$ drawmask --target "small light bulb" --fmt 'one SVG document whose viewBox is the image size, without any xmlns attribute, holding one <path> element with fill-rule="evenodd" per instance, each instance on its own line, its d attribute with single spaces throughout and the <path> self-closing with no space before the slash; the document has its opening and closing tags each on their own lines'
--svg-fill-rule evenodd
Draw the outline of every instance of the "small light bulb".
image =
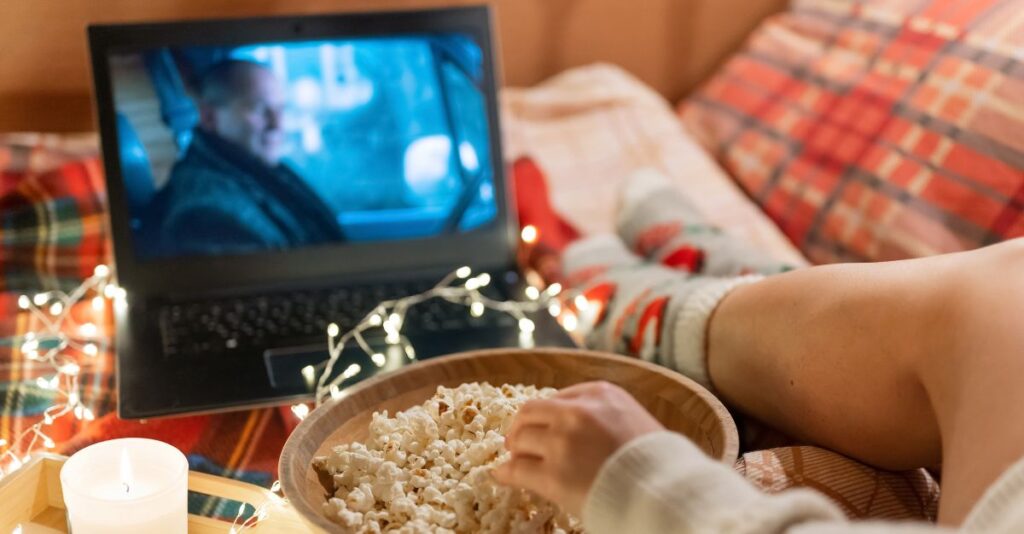
<svg viewBox="0 0 1024 534">
<path fill-rule="evenodd" d="M 91 421 L 95 419 L 95 417 L 93 413 L 89 408 L 83 407 L 82 408 L 82 419 L 86 420 L 87 421 Z"/>
<path fill-rule="evenodd" d="M 330 394 L 333 400 L 337 400 L 343 397 L 344 394 L 337 385 L 330 385 Z"/>
<path fill-rule="evenodd" d="M 20 350 L 24 353 L 33 353 L 37 351 L 39 347 L 39 341 L 35 339 L 30 339 L 23 343 Z"/>
<path fill-rule="evenodd" d="M 485 311 L 485 307 L 483 303 L 478 301 L 473 301 L 470 306 L 470 312 L 471 316 L 475 317 L 479 317 L 483 315 Z"/>
<path fill-rule="evenodd" d="M 104 298 L 100 296 L 95 296 L 92 300 L 91 304 L 94 311 L 99 312 L 103 311 L 105 305 Z"/>
<path fill-rule="evenodd" d="M 291 406 L 291 410 L 300 420 L 304 419 L 308 416 L 309 412 L 309 407 L 305 404 L 296 404 Z"/>
<path fill-rule="evenodd" d="M 83 348 L 83 352 L 88 356 L 93 357 L 98 354 L 98 346 L 92 343 L 87 343 Z"/>
<path fill-rule="evenodd" d="M 330 323 L 327 329 L 327 333 L 329 337 L 333 338 L 338 336 L 340 332 L 339 326 L 335 323 Z"/>
<path fill-rule="evenodd" d="M 56 446 L 52 439 L 48 437 L 44 437 L 43 444 L 44 442 L 44 447 L 48 449 L 52 449 Z"/>
<path fill-rule="evenodd" d="M 386 363 L 386 357 L 381 353 L 374 353 L 371 357 L 371 359 L 375 365 L 379 367 L 383 367 Z"/>
<path fill-rule="evenodd" d="M 101 277 L 106 277 L 110 274 L 110 270 L 105 264 L 100 264 L 95 267 L 94 272 L 94 276 Z"/>
<path fill-rule="evenodd" d="M 88 337 L 92 337 L 97 334 L 98 330 L 97 326 L 92 322 L 82 324 L 79 328 L 80 333 L 84 336 Z"/>
<path fill-rule="evenodd" d="M 43 306 L 49 299 L 47 293 L 38 293 L 32 298 L 33 302 L 38 306 Z"/>
<path fill-rule="evenodd" d="M 50 306 L 49 310 L 52 315 L 56 316 L 61 314 L 64 310 L 64 305 L 60 302 L 55 302 Z"/>
<path fill-rule="evenodd" d="M 50 389 L 49 386 L 49 381 L 46 379 L 42 377 L 38 377 L 36 380 L 36 385 L 42 389 Z"/>
<path fill-rule="evenodd" d="M 550 285 L 546 288 L 546 293 L 551 296 L 556 296 L 562 291 L 562 287 L 560 283 L 554 283 Z"/>
<path fill-rule="evenodd" d="M 482 287 L 489 285 L 491 281 L 491 277 L 489 273 L 483 273 L 476 277 L 479 282 L 481 288 Z"/>
<path fill-rule="evenodd" d="M 455 271 L 456 278 L 463 279 L 468 278 L 472 273 L 472 269 L 468 266 L 462 266 Z"/>
<path fill-rule="evenodd" d="M 312 383 L 315 377 L 315 370 L 312 365 L 308 365 L 301 368 L 301 373 L 303 377 L 307 383 Z"/>
<path fill-rule="evenodd" d="M 565 330 L 572 332 L 576 330 L 578 326 L 578 322 L 577 318 L 575 314 L 567 313 L 562 320 L 562 325 Z"/>
<path fill-rule="evenodd" d="M 352 377 L 355 376 L 361 372 L 361 366 L 358 364 L 352 363 L 354 364 L 349 365 L 342 374 L 342 376 L 345 380 Z"/>
<path fill-rule="evenodd" d="M 382 317 L 378 314 L 374 313 L 376 314 L 371 315 L 369 319 L 369 323 L 373 326 L 379 326 L 381 325 L 383 321 Z"/>
<path fill-rule="evenodd" d="M 73 362 L 69 362 L 60 366 L 59 371 L 70 376 L 76 376 L 80 371 L 79 365 Z"/>
<path fill-rule="evenodd" d="M 522 228 L 521 234 L 521 238 L 524 243 L 531 244 L 536 242 L 538 237 L 538 231 L 536 227 L 532 225 L 527 225 Z"/>
<path fill-rule="evenodd" d="M 534 338 L 532 332 L 521 331 L 518 336 L 519 346 L 521 348 L 527 349 L 534 348 L 535 344 Z"/>
<path fill-rule="evenodd" d="M 476 278 L 470 278 L 465 284 L 465 289 L 472 291 L 476 290 L 480 288 L 480 281 Z"/>
<path fill-rule="evenodd" d="M 575 307 L 580 311 L 584 311 L 589 308 L 590 303 L 586 297 L 582 295 L 577 295 L 574 300 Z"/>
<path fill-rule="evenodd" d="M 51 425 L 54 421 L 53 417 L 48 413 L 44 413 L 43 424 L 46 425 Z"/>
<path fill-rule="evenodd" d="M 7 444 L 7 440 L 2 438 L 0 438 L 0 447 L 5 447 Z"/>
<path fill-rule="evenodd" d="M 412 360 L 416 358 L 416 354 L 414 348 L 410 345 L 408 344 L 404 347 L 406 355 L 408 359 Z"/>
<path fill-rule="evenodd" d="M 20 309 L 28 309 L 32 302 L 30 298 L 26 295 L 21 295 L 18 299 L 18 305 Z"/>
<path fill-rule="evenodd" d="M 519 319 L 519 326 L 520 332 L 525 333 L 532 333 L 535 329 L 535 325 L 532 320 L 524 317 L 524 318 Z"/>
<path fill-rule="evenodd" d="M 115 297 L 120 300 L 123 300 L 127 298 L 127 290 L 121 287 L 117 287 L 115 290 Z"/>
<path fill-rule="evenodd" d="M 8 474 L 17 470 L 21 468 L 23 464 L 21 460 L 12 454 L 11 457 L 11 461 L 9 462 L 8 471 L 7 469 Z"/>
<path fill-rule="evenodd" d="M 553 317 L 557 317 L 561 314 L 562 308 L 561 310 L 561 305 L 557 302 L 553 302 L 548 308 L 549 314 Z"/>
<path fill-rule="evenodd" d="M 116 295 L 116 287 L 112 284 L 108 284 L 104 286 L 104 287 L 102 292 L 103 296 L 109 299 L 113 299 Z"/>
<path fill-rule="evenodd" d="M 524 291 L 525 295 L 531 300 L 537 300 L 540 295 L 540 291 L 536 287 L 532 286 L 528 286 Z"/>
</svg>

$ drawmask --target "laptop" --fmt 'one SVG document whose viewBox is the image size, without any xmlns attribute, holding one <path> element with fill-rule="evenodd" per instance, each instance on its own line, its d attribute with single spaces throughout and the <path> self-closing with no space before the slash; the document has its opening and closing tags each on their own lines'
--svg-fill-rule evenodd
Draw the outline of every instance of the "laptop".
<svg viewBox="0 0 1024 534">
<path fill-rule="evenodd" d="M 423 292 L 462 265 L 490 275 L 489 297 L 522 299 L 524 286 L 516 265 L 518 230 L 502 158 L 490 11 L 485 6 L 454 9 L 144 24 L 91 26 L 88 30 L 105 170 L 117 277 L 127 296 L 115 309 L 119 416 L 128 419 L 282 404 L 311 399 L 310 367 L 321 370 L 328 356 L 326 329 L 331 322 L 348 331 L 382 300 Z M 548 313 L 530 314 L 536 326 L 532 338 L 521 337 L 516 319 L 491 310 L 476 318 L 465 306 L 434 300 L 411 308 L 402 331 L 416 355 L 396 354 L 374 361 L 358 348 L 346 349 L 341 362 L 360 364 L 361 372 L 342 383 L 342 388 L 422 359 L 470 349 L 527 346 L 572 346 L 571 340 Z M 366 339 L 372 350 L 386 351 L 382 335 Z"/>
</svg>

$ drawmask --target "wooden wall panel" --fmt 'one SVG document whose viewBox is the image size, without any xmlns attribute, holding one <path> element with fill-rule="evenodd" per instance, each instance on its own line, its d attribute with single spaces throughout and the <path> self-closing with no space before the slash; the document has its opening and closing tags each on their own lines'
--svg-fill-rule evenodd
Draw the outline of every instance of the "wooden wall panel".
<svg viewBox="0 0 1024 534">
<path fill-rule="evenodd" d="M 568 67 L 604 60 L 624 66 L 674 102 L 701 81 L 727 54 L 738 47 L 747 33 L 764 17 L 783 8 L 786 0 L 489 0 L 496 8 L 505 84 L 519 86 L 533 84 Z M 339 11 L 478 4 L 481 0 L 0 0 L 0 130 L 77 131 L 93 128 L 85 28 L 88 23 L 254 16 L 278 14 L 309 14 Z"/>
</svg>

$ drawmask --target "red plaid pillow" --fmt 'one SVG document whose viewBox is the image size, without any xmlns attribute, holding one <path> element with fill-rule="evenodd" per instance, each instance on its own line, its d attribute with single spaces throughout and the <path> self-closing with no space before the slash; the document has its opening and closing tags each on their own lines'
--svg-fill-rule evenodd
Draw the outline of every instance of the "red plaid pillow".
<svg viewBox="0 0 1024 534">
<path fill-rule="evenodd" d="M 754 32 L 745 48 L 679 108 L 685 125 L 705 144 L 795 244 L 816 262 L 898 259 L 966 249 L 1024 235 L 1024 20 L 1024 0 L 925 0 L 889 1 L 795 0 L 790 11 L 770 19 Z"/>
<path fill-rule="evenodd" d="M 92 273 L 97 264 L 110 261 L 106 236 L 105 197 L 102 170 L 96 150 L 95 138 L 91 136 L 0 135 L 0 290 L 11 290 L 73 288 Z"/>
</svg>

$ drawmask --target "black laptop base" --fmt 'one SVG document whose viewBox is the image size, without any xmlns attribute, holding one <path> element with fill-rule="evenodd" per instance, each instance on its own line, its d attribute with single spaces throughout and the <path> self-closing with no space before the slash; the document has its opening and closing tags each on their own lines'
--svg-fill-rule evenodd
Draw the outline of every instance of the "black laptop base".
<svg viewBox="0 0 1024 534">
<path fill-rule="evenodd" d="M 233 350 L 166 354 L 159 319 L 162 310 L 139 305 L 120 312 L 118 319 L 118 345 L 119 417 L 127 419 L 149 418 L 187 413 L 216 412 L 284 404 L 312 400 L 314 386 L 304 368 L 312 366 L 319 371 L 328 357 L 326 331 L 317 337 L 281 339 L 277 344 L 271 338 L 265 346 Z M 359 365 L 360 373 L 342 383 L 343 388 L 379 374 L 396 370 L 422 360 L 465 351 L 490 348 L 575 347 L 573 341 L 546 311 L 528 314 L 537 327 L 531 338 L 522 339 L 516 319 L 490 309 L 480 318 L 469 318 L 469 307 L 445 303 L 464 314 L 469 324 L 452 321 L 407 324 L 403 331 L 404 339 L 413 347 L 415 358 L 410 358 L 399 346 L 389 347 L 380 335 L 368 335 L 368 343 L 387 358 L 380 367 L 355 344 L 346 348 L 334 370 L 337 375 L 354 363 Z M 425 302 L 417 307 L 429 307 Z"/>
</svg>

